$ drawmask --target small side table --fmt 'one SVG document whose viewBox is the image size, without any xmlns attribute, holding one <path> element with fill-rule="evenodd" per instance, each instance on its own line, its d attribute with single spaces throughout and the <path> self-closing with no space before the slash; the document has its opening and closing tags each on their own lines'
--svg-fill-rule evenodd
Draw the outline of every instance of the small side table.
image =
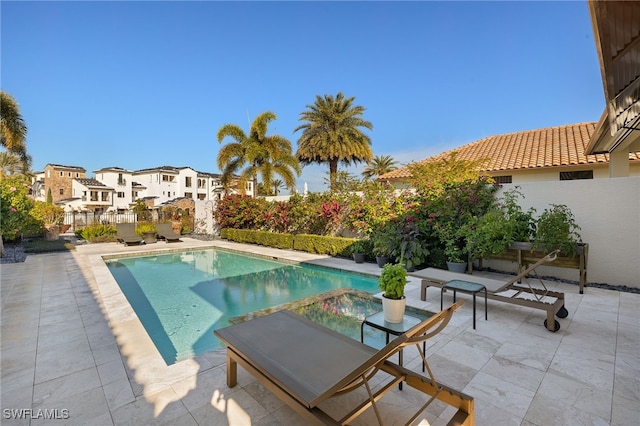
<svg viewBox="0 0 640 426">
<path fill-rule="evenodd" d="M 453 291 L 453 301 L 456 302 L 456 290 L 465 293 L 472 294 L 473 298 L 473 329 L 476 329 L 476 294 L 481 291 L 484 291 L 485 305 L 485 320 L 488 320 L 487 307 L 487 291 L 485 286 L 481 284 L 469 282 L 461 280 L 453 280 L 444 284 L 441 289 L 441 311 L 443 308 L 443 295 L 447 288 Z"/>
<path fill-rule="evenodd" d="M 390 323 L 384 320 L 384 313 L 381 311 L 366 317 L 361 324 L 361 342 L 364 343 L 364 326 L 366 325 L 382 331 L 386 333 L 386 344 L 389 344 L 389 335 L 399 336 L 422 322 L 422 320 L 405 314 L 401 323 Z M 403 366 L 403 350 L 400 350 L 398 355 L 399 357 L 399 365 Z M 423 351 L 426 357 L 426 342 L 423 340 Z M 400 391 L 402 388 L 402 382 L 400 382 L 399 387 Z M 425 371 L 425 367 L 423 362 L 422 370 Z"/>
</svg>

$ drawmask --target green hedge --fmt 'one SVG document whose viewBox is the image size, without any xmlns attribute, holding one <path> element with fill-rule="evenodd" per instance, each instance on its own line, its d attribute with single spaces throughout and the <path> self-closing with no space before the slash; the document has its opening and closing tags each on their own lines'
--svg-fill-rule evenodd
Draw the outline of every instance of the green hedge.
<svg viewBox="0 0 640 426">
<path fill-rule="evenodd" d="M 221 238 L 242 243 L 255 244 L 283 249 L 293 249 L 313 253 L 344 257 L 351 257 L 352 253 L 352 246 L 358 239 L 351 238 L 323 236 L 307 234 L 285 234 L 266 231 L 258 231 L 242 229 L 223 228 L 220 233 Z"/>
</svg>

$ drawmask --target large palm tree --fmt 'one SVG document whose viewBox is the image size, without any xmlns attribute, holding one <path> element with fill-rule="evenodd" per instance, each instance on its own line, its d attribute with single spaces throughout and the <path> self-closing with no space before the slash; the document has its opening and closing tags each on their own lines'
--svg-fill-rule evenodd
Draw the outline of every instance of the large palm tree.
<svg viewBox="0 0 640 426">
<path fill-rule="evenodd" d="M 20 112 L 18 104 L 13 97 L 4 91 L 0 91 L 0 143 L 6 150 L 19 156 L 23 163 L 23 169 L 28 170 L 30 165 L 31 159 L 27 154 L 25 141 L 27 132 L 27 127 Z"/>
<path fill-rule="evenodd" d="M 12 175 L 23 174 L 23 162 L 19 156 L 9 151 L 0 152 L 0 177 L 4 178 Z"/>
<path fill-rule="evenodd" d="M 251 125 L 248 136 L 239 126 L 232 124 L 225 124 L 217 132 L 217 141 L 221 144 L 225 137 L 231 137 L 234 141 L 223 146 L 218 153 L 217 163 L 222 172 L 221 180 L 226 189 L 238 175 L 240 192 L 244 193 L 247 181 L 253 181 L 254 195 L 256 195 L 257 177 L 260 173 L 265 188 L 271 188 L 275 175 L 281 176 L 286 187 L 292 190 L 296 186 L 295 178 L 301 174 L 301 166 L 292 153 L 292 143 L 287 139 L 278 135 L 266 135 L 269 122 L 278 118 L 274 113 L 267 111 L 257 116 Z"/>
<path fill-rule="evenodd" d="M 370 161 L 361 174 L 367 179 L 379 176 L 397 169 L 396 162 L 391 156 L 385 156 L 376 156 Z"/>
<path fill-rule="evenodd" d="M 373 125 L 361 117 L 366 108 L 353 104 L 355 97 L 345 98 L 342 92 L 339 92 L 336 97 L 329 95 L 317 96 L 313 105 L 307 105 L 308 110 L 301 112 L 299 120 L 307 122 L 295 128 L 294 133 L 299 130 L 303 131 L 298 143 L 296 157 L 302 164 L 323 163 L 329 163 L 330 189 L 335 190 L 338 163 L 341 162 L 345 165 L 361 162 L 369 162 L 373 157 L 370 138 L 362 132 L 361 128 L 372 130 Z"/>
</svg>

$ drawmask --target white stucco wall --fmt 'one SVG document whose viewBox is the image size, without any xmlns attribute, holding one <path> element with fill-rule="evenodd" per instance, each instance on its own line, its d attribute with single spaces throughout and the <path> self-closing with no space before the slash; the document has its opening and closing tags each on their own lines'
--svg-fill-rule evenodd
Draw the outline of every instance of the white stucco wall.
<svg viewBox="0 0 640 426">
<path fill-rule="evenodd" d="M 504 185 L 501 192 L 517 185 L 525 197 L 520 204 L 525 211 L 531 207 L 536 208 L 536 217 L 553 204 L 563 204 L 568 206 L 574 215 L 576 222 L 581 228 L 579 232 L 584 242 L 589 244 L 588 270 L 588 282 L 615 285 L 623 285 L 640 288 L 640 176 L 619 178 L 546 182 L 532 182 Z M 548 267 L 540 270 L 541 274 L 578 281 L 578 270 Z"/>
</svg>

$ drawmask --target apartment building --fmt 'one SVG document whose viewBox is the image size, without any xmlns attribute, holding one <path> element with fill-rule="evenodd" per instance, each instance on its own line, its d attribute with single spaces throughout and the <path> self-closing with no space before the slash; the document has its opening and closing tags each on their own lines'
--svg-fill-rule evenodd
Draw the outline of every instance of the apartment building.
<svg viewBox="0 0 640 426">
<path fill-rule="evenodd" d="M 197 171 L 189 167 L 163 166 L 133 171 L 117 167 L 107 167 L 93 171 L 96 178 L 86 178 L 86 170 L 80 167 L 48 164 L 43 172 L 37 172 L 33 187 L 34 198 L 45 202 L 47 192 L 51 188 L 54 203 L 63 207 L 68 211 L 74 210 L 81 211 L 89 210 L 100 213 L 110 211 L 121 212 L 129 210 L 136 200 L 141 199 L 151 208 L 156 208 L 178 199 L 187 199 L 205 201 L 216 201 L 222 198 L 225 192 L 220 180 L 220 174 Z M 245 189 L 248 194 L 253 194 L 253 185 L 250 181 Z"/>
</svg>

